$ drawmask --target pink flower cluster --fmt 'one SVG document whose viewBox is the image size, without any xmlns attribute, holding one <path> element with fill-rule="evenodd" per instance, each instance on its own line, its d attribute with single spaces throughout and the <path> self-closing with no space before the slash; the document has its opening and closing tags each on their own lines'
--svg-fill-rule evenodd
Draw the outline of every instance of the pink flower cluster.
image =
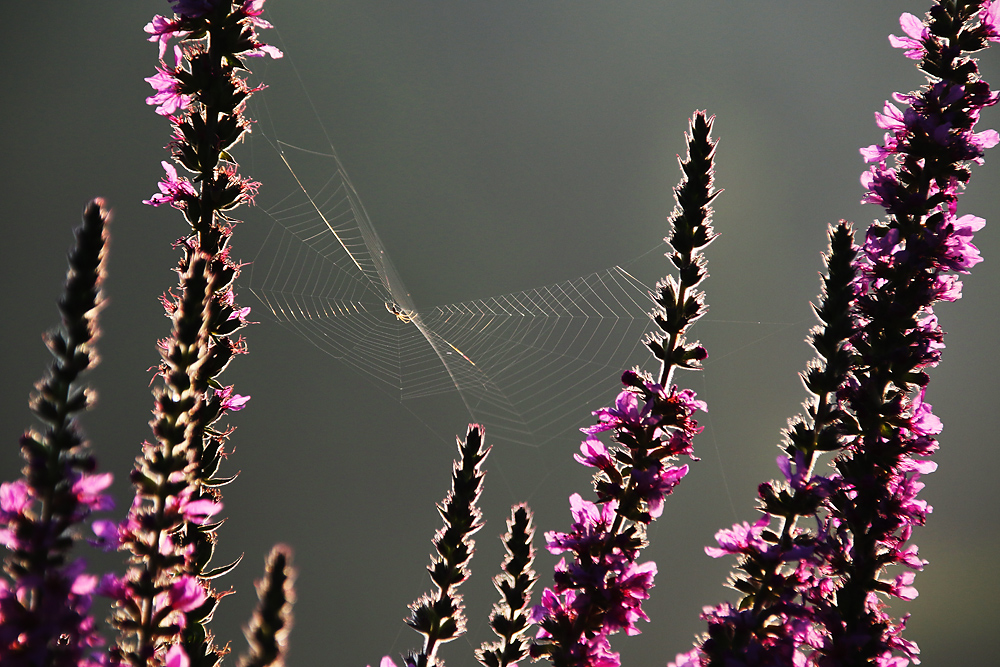
<svg viewBox="0 0 1000 667">
<path fill-rule="evenodd" d="M 595 485 L 599 499 L 595 504 L 575 493 L 569 498 L 573 521 L 570 532 L 545 532 L 548 550 L 554 554 L 570 554 L 556 565 L 553 588 L 544 590 L 529 619 L 541 627 L 530 650 L 533 658 L 546 657 L 556 665 L 595 665 L 619 667 L 619 655 L 611 650 L 609 636 L 624 630 L 629 635 L 638 634 L 637 620 L 649 620 L 640 606 L 652 587 L 657 565 L 652 562 L 638 563 L 639 550 L 645 545 L 644 527 L 662 514 L 665 498 L 688 472 L 688 466 L 667 466 L 663 462 L 683 454 L 692 457 L 691 438 L 701 430 L 692 416 L 695 410 L 706 410 L 705 402 L 696 399 L 694 392 L 673 387 L 670 392 L 635 371 L 627 371 L 622 378 L 628 388 L 619 393 L 614 406 L 594 411 L 599 423 L 581 430 L 587 434 L 575 459 L 583 465 L 596 468 Z M 595 435 L 612 430 L 616 444 L 611 452 Z"/>
</svg>

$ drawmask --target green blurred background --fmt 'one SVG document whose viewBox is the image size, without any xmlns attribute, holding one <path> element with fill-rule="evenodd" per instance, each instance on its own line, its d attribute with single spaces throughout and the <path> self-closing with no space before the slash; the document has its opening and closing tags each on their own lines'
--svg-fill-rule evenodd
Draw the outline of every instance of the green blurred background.
<svg viewBox="0 0 1000 667">
<path fill-rule="evenodd" d="M 418 307 L 528 289 L 612 266 L 651 248 L 664 233 L 687 119 L 695 108 L 716 114 L 719 240 L 709 249 L 710 361 L 705 373 L 679 377 L 711 406 L 695 448 L 701 457 L 653 527 L 647 556 L 660 568 L 642 636 L 614 641 L 626 664 L 664 664 L 692 644 L 702 606 L 732 597 L 722 585 L 732 563 L 710 560 L 702 551 L 717 530 L 753 518 L 756 484 L 774 476 L 779 432 L 805 395 L 796 375 L 811 355 L 805 343 L 828 224 L 844 217 L 864 225 L 881 211 L 861 205 L 859 147 L 882 139 L 871 115 L 891 93 L 918 87 L 922 76 L 886 39 L 903 11 L 924 12 L 916 2 L 434 2 L 365 0 L 324 3 L 269 0 L 267 17 L 279 28 L 262 34 L 288 54 L 282 61 L 251 61 L 268 87 L 250 111 L 285 141 L 324 151 L 320 127 L 325 127 Z M 169 331 L 156 297 L 174 283 L 172 242 L 186 230 L 178 212 L 139 204 L 156 190 L 170 128 L 144 104 L 157 53 L 141 29 L 154 13 L 169 13 L 167 2 L 88 3 L 43 0 L 7 6 L 0 127 L 4 243 L 0 244 L 3 398 L 0 479 L 13 479 L 20 465 L 16 438 L 32 422 L 25 396 L 48 360 L 38 335 L 53 324 L 71 231 L 87 198 L 104 195 L 115 212 L 100 367 L 88 379 L 100 392 L 99 406 L 83 422 L 104 467 L 114 471 L 118 505 L 128 507 L 127 471 L 148 433 L 150 367 L 158 363 L 154 342 Z M 438 519 L 433 506 L 446 492 L 454 438 L 470 420 L 456 394 L 406 404 L 270 321 L 259 307 L 247 336 L 252 354 L 236 361 L 224 378 L 254 400 L 230 421 L 237 427 L 227 470 L 242 474 L 226 491 L 218 564 L 245 554 L 245 562 L 219 586 L 235 588 L 216 616 L 215 631 L 239 653 L 264 553 L 277 540 L 293 545 L 300 574 L 290 664 L 367 665 L 418 646 L 418 636 L 400 623 L 408 604 L 430 585 L 423 568 Z M 934 514 L 913 539 L 931 564 L 917 579 L 920 597 L 898 609 L 913 614 L 906 636 L 922 645 L 925 665 L 996 664 L 998 502 L 996 305 L 1000 172 L 991 154 L 959 206 L 990 221 L 976 241 L 986 259 L 967 280 L 963 300 L 939 308 L 949 347 L 927 395 L 945 425 L 937 472 L 925 479 Z M 538 449 L 499 446 L 491 455 L 473 578 L 465 587 L 470 633 L 441 653 L 451 664 L 472 664 L 471 646 L 490 639 L 485 623 L 502 550 L 497 542 L 511 503 L 528 500 L 540 531 L 568 528 L 567 495 L 588 490 L 588 474 L 570 458 L 578 443 L 570 439 Z M 287 193 L 267 189 L 282 168 L 259 135 L 234 151 L 245 173 L 263 182 L 258 202 L 265 207 Z M 251 261 L 266 233 L 268 218 L 250 209 L 234 239 L 234 257 Z M 763 339 L 733 322 L 787 323 Z M 987 52 L 981 67 L 990 81 L 1000 80 L 997 53 Z M 537 538 L 544 582 L 554 562 Z M 997 112 L 986 111 L 982 128 L 997 126 Z M 244 288 L 243 304 L 260 306 Z"/>
</svg>

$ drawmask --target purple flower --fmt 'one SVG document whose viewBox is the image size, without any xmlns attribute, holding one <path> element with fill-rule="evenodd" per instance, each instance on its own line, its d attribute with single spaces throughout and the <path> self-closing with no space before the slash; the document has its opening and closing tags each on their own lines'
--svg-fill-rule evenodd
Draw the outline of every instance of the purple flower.
<svg viewBox="0 0 1000 667">
<path fill-rule="evenodd" d="M 177 580 L 165 591 L 154 598 L 154 606 L 159 611 L 165 611 L 188 612 L 198 608 L 207 600 L 207 594 L 202 583 L 192 576 L 183 576 Z M 183 628 L 183 616 L 179 616 L 179 622 Z"/>
<path fill-rule="evenodd" d="M 151 35 L 147 40 L 153 42 L 157 42 L 159 51 L 158 56 L 161 61 L 164 57 L 169 40 L 175 37 L 181 37 L 185 36 L 189 33 L 184 27 L 184 22 L 180 20 L 172 20 L 162 16 L 157 15 L 144 27 L 144 31 Z"/>
<path fill-rule="evenodd" d="M 907 571 L 898 575 L 894 580 L 890 588 L 889 593 L 904 600 L 913 600 L 918 596 L 918 592 L 916 588 L 911 585 L 915 579 L 915 573 L 911 571 Z"/>
<path fill-rule="evenodd" d="M 111 485 L 113 478 L 113 473 L 96 474 L 78 473 L 77 477 L 72 486 L 72 492 L 76 495 L 78 503 L 86 508 L 85 515 L 93 511 L 107 510 L 114 508 L 114 501 L 110 496 L 102 492 Z"/>
<path fill-rule="evenodd" d="M 638 396 L 633 391 L 625 390 L 618 394 L 614 406 L 609 408 L 601 408 L 591 414 L 598 417 L 600 423 L 580 430 L 590 435 L 609 430 L 616 429 L 634 430 L 655 424 L 655 419 L 650 417 L 651 402 L 646 402 L 640 409 Z"/>
<path fill-rule="evenodd" d="M 164 667 L 190 667 L 190 660 L 183 648 L 180 644 L 172 644 L 164 656 Z"/>
<path fill-rule="evenodd" d="M 948 223 L 943 223 L 939 231 L 943 232 L 940 259 L 941 264 L 945 269 L 968 274 L 970 268 L 982 261 L 979 250 L 971 241 L 974 233 L 983 228 L 987 224 L 985 220 L 973 215 L 964 215 Z"/>
<path fill-rule="evenodd" d="M 674 661 L 668 663 L 667 667 L 701 667 L 702 663 L 702 654 L 699 648 L 694 648 L 687 652 L 677 654 Z"/>
<path fill-rule="evenodd" d="M 227 386 L 217 392 L 222 401 L 222 409 L 234 411 L 238 411 L 242 409 L 251 397 L 237 394 L 233 394 L 233 386 Z"/>
<path fill-rule="evenodd" d="M 610 527 L 614 522 L 617 506 L 613 501 L 600 505 L 584 500 L 580 494 L 574 493 L 569 499 L 573 521 L 571 533 L 562 533 L 555 531 L 547 531 L 545 535 L 548 550 L 555 555 L 570 550 L 583 554 L 602 544 Z"/>
<path fill-rule="evenodd" d="M 197 500 L 190 500 L 194 492 L 194 487 L 187 487 L 177 495 L 168 497 L 163 512 L 167 515 L 176 513 L 179 520 L 185 520 L 197 524 L 203 524 L 222 509 L 222 504 L 218 502 L 205 498 Z"/>
<path fill-rule="evenodd" d="M 184 83 L 178 78 L 178 73 L 183 72 L 182 64 L 184 60 L 183 53 L 179 46 L 174 46 L 175 66 L 171 69 L 162 64 L 157 65 L 157 74 L 145 79 L 157 93 L 145 99 L 148 105 L 157 105 L 155 110 L 157 114 L 167 116 L 174 116 L 178 110 L 186 110 L 195 97 L 185 91 Z"/>
<path fill-rule="evenodd" d="M 862 185 L 867 191 L 861 202 L 880 205 L 890 211 L 894 212 L 901 209 L 904 202 L 900 200 L 899 183 L 895 169 L 885 169 L 877 167 L 873 167 L 867 171 L 862 173 L 860 179 Z"/>
<path fill-rule="evenodd" d="M 148 200 L 142 200 L 144 204 L 155 206 L 166 204 L 179 209 L 184 209 L 193 204 L 197 199 L 197 193 L 189 181 L 183 178 L 178 178 L 176 168 L 167 161 L 160 162 L 166 173 L 166 178 L 157 184 L 161 194 L 155 194 Z"/>
<path fill-rule="evenodd" d="M 558 596 L 546 588 L 542 594 L 540 604 L 533 608 L 530 620 L 541 625 L 535 640 L 556 639 L 554 632 L 573 627 L 579 617 L 579 605 L 575 591 L 567 591 L 563 596 Z M 590 637 L 579 633 L 569 649 L 559 654 L 560 664 L 583 667 L 620 667 L 620 655 L 611 651 L 608 637 L 599 627 Z M 532 657 L 536 658 L 541 657 L 540 643 L 535 643 L 531 648 Z M 553 632 L 546 629 L 547 621 Z"/>
<path fill-rule="evenodd" d="M 650 561 L 640 564 L 631 561 L 615 580 L 613 585 L 609 585 L 609 594 L 602 604 L 608 607 L 603 627 L 606 634 L 612 634 L 624 630 L 630 637 L 641 633 L 634 623 L 640 619 L 649 621 L 648 617 L 641 607 L 641 601 L 649 598 L 649 589 L 653 587 L 653 580 L 657 571 L 655 563 Z"/>
<path fill-rule="evenodd" d="M 859 149 L 859 151 L 866 162 L 870 162 L 884 163 L 887 157 L 894 152 L 889 146 L 891 142 L 896 141 L 887 134 L 885 138 L 886 145 L 884 146 L 875 144 Z"/>
<path fill-rule="evenodd" d="M 1000 41 L 1000 3 L 995 0 L 986 0 L 980 10 L 978 18 L 987 35 L 988 41 Z"/>
<path fill-rule="evenodd" d="M 919 436 L 936 435 L 942 432 L 943 425 L 940 419 L 932 413 L 932 406 L 924 401 L 924 397 L 926 392 L 926 388 L 922 388 L 911 403 L 912 415 L 909 421 L 909 430 Z"/>
<path fill-rule="evenodd" d="M 671 494 L 674 488 L 687 474 L 689 469 L 687 465 L 665 468 L 657 461 L 653 466 L 640 470 L 633 470 L 632 478 L 634 482 L 635 493 L 646 503 L 649 514 L 653 519 L 658 518 L 662 515 L 665 496 Z"/>
<path fill-rule="evenodd" d="M 574 459 L 581 464 L 590 467 L 597 468 L 603 470 L 608 470 L 614 467 L 613 459 L 604 444 L 598 438 L 589 435 L 580 445 L 581 454 L 574 454 Z"/>
<path fill-rule="evenodd" d="M 245 18 L 241 19 L 251 27 L 250 37 L 245 46 L 241 46 L 241 50 L 236 52 L 242 55 L 253 57 L 269 56 L 275 59 L 283 58 L 283 53 L 276 47 L 258 42 L 254 29 L 271 29 L 272 25 L 260 17 L 263 12 L 263 7 L 265 0 L 244 0 L 239 13 Z"/>
<path fill-rule="evenodd" d="M 889 41 L 892 47 L 906 49 L 904 56 L 914 60 L 921 60 L 926 52 L 923 42 L 929 38 L 929 30 L 918 17 L 909 13 L 903 13 L 900 18 L 900 26 L 907 37 L 898 37 L 894 35 L 889 35 Z"/>
<path fill-rule="evenodd" d="M 716 533 L 715 538 L 720 547 L 705 547 L 706 554 L 714 558 L 718 558 L 730 554 L 748 554 L 766 551 L 769 545 L 761 538 L 762 533 L 766 530 L 770 523 L 771 519 L 770 515 L 764 514 L 755 524 L 751 525 L 746 522 L 734 525 L 732 529 L 721 529 Z"/>
</svg>

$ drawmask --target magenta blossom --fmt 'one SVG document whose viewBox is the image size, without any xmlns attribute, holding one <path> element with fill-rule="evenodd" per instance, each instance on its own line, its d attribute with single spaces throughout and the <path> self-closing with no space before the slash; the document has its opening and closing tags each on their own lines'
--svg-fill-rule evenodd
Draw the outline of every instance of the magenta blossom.
<svg viewBox="0 0 1000 667">
<path fill-rule="evenodd" d="M 923 42 L 929 37 L 929 30 L 918 17 L 909 13 L 903 13 L 900 18 L 900 26 L 907 37 L 898 37 L 894 35 L 889 35 L 889 42 L 895 48 L 906 49 L 905 56 L 913 60 L 921 60 L 926 52 Z"/>
<path fill-rule="evenodd" d="M 988 40 L 994 42 L 1000 41 L 1000 3 L 995 0 L 987 0 L 980 9 L 979 20 L 983 28 L 986 32 Z"/>
<path fill-rule="evenodd" d="M 186 110 L 194 99 L 193 95 L 185 92 L 183 82 L 179 79 L 178 74 L 183 71 L 182 65 L 185 60 L 180 46 L 174 46 L 175 64 L 174 68 L 168 68 L 161 62 L 156 68 L 158 73 L 145 79 L 157 93 L 145 99 L 148 105 L 156 105 L 155 113 L 165 116 L 174 116 L 177 112 Z"/>
<path fill-rule="evenodd" d="M 663 511 L 665 496 L 671 494 L 674 488 L 687 474 L 689 469 L 687 465 L 664 468 L 658 461 L 656 464 L 641 470 L 634 470 L 632 476 L 634 483 L 635 493 L 645 502 L 650 516 L 655 519 L 660 517 Z"/>
<path fill-rule="evenodd" d="M 161 162 L 167 176 L 157 184 L 161 194 L 155 194 L 148 200 L 143 200 L 144 204 L 155 206 L 166 204 L 179 209 L 184 209 L 197 200 L 197 192 L 188 180 L 177 176 L 176 168 L 171 163 L 165 161 Z"/>
<path fill-rule="evenodd" d="M 183 648 L 180 644 L 173 644 L 167 651 L 164 657 L 165 660 L 164 667 L 190 667 L 190 660 Z"/>
<path fill-rule="evenodd" d="M 606 470 L 611 469 L 614 465 L 612 457 L 605 446 L 600 440 L 593 436 L 588 436 L 580 445 L 581 454 L 574 454 L 574 459 L 581 464 L 590 467 Z"/>
<path fill-rule="evenodd" d="M 606 533 L 614 522 L 617 506 L 613 501 L 600 505 L 584 500 L 580 494 L 574 493 L 569 499 L 573 521 L 571 533 L 562 533 L 555 531 L 547 531 L 545 535 L 548 550 L 555 555 L 570 550 L 585 554 L 607 537 Z"/>
<path fill-rule="evenodd" d="M 716 533 L 715 538 L 720 547 L 705 547 L 705 553 L 712 557 L 717 558 L 731 554 L 747 554 L 765 551 L 768 547 L 767 543 L 762 539 L 762 534 L 770 524 L 771 516 L 765 513 L 759 520 L 752 525 L 746 522 L 734 525 L 732 529 L 721 529 Z"/>
<path fill-rule="evenodd" d="M 238 411 L 242 409 L 251 397 L 232 393 L 234 388 L 231 384 L 218 391 L 217 394 L 222 400 L 222 409 L 234 411 Z"/>
<path fill-rule="evenodd" d="M 625 390 L 618 394 L 614 406 L 609 408 L 602 408 L 591 413 L 599 419 L 599 424 L 580 429 L 585 433 L 591 435 L 601 432 L 614 429 L 621 429 L 632 430 L 655 424 L 655 418 L 650 417 L 651 402 L 647 401 L 640 407 L 639 398 L 633 391 Z"/>
</svg>

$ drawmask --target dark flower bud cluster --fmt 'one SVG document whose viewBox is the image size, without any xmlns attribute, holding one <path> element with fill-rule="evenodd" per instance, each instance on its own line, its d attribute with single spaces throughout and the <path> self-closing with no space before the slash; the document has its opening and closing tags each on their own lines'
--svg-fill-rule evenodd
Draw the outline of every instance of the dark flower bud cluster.
<svg viewBox="0 0 1000 667">
<path fill-rule="evenodd" d="M 645 343 L 662 365 L 658 381 L 661 387 L 670 387 L 671 372 L 676 368 L 697 369 L 707 356 L 706 350 L 696 342 L 688 345 L 682 333 L 707 312 L 704 292 L 693 292 L 708 275 L 704 256 L 699 253 L 717 237 L 711 226 L 711 202 L 722 192 L 713 188 L 713 161 L 716 143 L 710 140 L 713 119 L 698 111 L 691 119 L 688 134 L 688 154 L 686 160 L 677 159 L 685 176 L 674 189 L 676 206 L 671 216 L 672 232 L 666 240 L 673 250 L 666 255 L 679 272 L 679 280 L 669 275 L 657 284 L 653 298 L 658 307 L 652 316 L 662 333 L 650 334 Z"/>
<path fill-rule="evenodd" d="M 456 589 L 471 576 L 469 566 L 474 550 L 474 542 L 470 537 L 483 527 L 481 511 L 476 504 L 480 498 L 485 473 L 481 468 L 491 448 L 485 446 L 483 427 L 473 423 L 468 429 L 465 441 L 458 440 L 459 458 L 453 463 L 452 489 L 438 508 L 445 525 L 435 534 L 433 541 L 437 554 L 427 569 L 436 590 L 422 596 L 410 605 L 410 616 L 405 623 L 424 636 L 424 645 L 420 651 L 406 656 L 403 662 L 407 667 L 430 667 L 444 664 L 436 655 L 438 647 L 465 634 L 466 621 L 462 599 Z M 394 667 L 394 662 L 387 656 L 382 659 L 381 667 Z"/>
<path fill-rule="evenodd" d="M 484 645 L 476 651 L 476 658 L 487 667 L 505 667 L 514 665 L 528 656 L 528 640 L 524 635 L 530 627 L 528 612 L 532 589 L 536 580 L 535 572 L 531 568 L 534 559 L 532 513 L 526 505 L 522 504 L 512 508 L 503 540 L 507 555 L 502 564 L 502 572 L 494 577 L 493 582 L 502 599 L 494 607 L 489 620 L 491 627 L 500 640 L 492 644 Z"/>
<path fill-rule="evenodd" d="M 251 650 L 238 663 L 239 667 L 283 667 L 292 621 L 292 605 L 295 601 L 294 584 L 297 575 L 292 563 L 292 551 L 287 545 L 274 546 L 267 558 L 264 577 L 257 582 L 257 592 L 260 603 L 245 632 Z"/>
<path fill-rule="evenodd" d="M 250 128 L 244 114 L 246 99 L 257 90 L 248 87 L 243 77 L 248 56 L 282 56 L 279 50 L 259 42 L 255 30 L 270 27 L 261 17 L 263 0 L 177 0 L 173 18 L 157 16 L 145 29 L 159 45 L 160 61 L 156 75 L 147 79 L 156 93 L 146 100 L 173 123 L 173 139 L 169 146 L 174 162 L 194 177 L 179 177 L 176 165 L 163 161 L 166 176 L 155 195 L 144 203 L 156 206 L 167 204 L 182 211 L 191 231 L 175 245 L 183 252 L 177 269 L 178 287 L 161 298 L 173 326 L 170 336 L 160 342 L 159 386 L 154 389 L 153 442 L 146 442 L 131 477 L 137 494 L 126 520 L 117 528 L 118 546 L 129 554 L 129 567 L 124 577 L 104 584 L 116 603 L 113 621 L 120 633 L 119 647 L 112 660 L 133 665 L 216 665 L 228 649 L 217 647 L 207 627 L 223 594 L 215 591 L 210 582 L 232 570 L 238 562 L 211 567 L 220 522 L 212 519 L 222 509 L 220 488 L 234 479 L 218 475 L 232 429 L 216 426 L 226 413 L 242 409 L 248 400 L 219 379 L 234 357 L 247 351 L 238 333 L 247 323 L 248 308 L 236 306 L 234 284 L 241 267 L 230 258 L 229 243 L 235 221 L 228 214 L 243 203 L 251 203 L 259 185 L 238 175 L 230 150 Z M 260 589 L 273 599 L 262 600 L 252 633 L 255 665 L 267 654 L 271 663 L 280 662 L 285 624 L 264 623 L 262 619 L 286 615 L 291 594 L 275 580 Z M 170 42 L 175 38 L 172 66 L 162 62 Z M 272 558 L 272 576 L 287 569 Z"/>
</svg>

